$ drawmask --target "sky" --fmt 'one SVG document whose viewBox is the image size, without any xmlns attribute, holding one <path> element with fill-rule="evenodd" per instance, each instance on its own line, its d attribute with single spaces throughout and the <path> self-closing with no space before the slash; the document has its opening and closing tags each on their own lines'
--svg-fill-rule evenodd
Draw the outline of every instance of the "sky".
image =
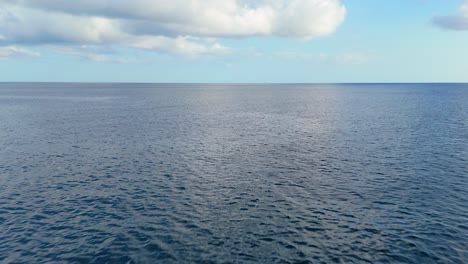
<svg viewBox="0 0 468 264">
<path fill-rule="evenodd" d="M 84 0 L 76 1 L 54 0 L 0 0 L 0 82 L 170 82 L 207 83 L 339 83 L 362 82 L 468 82 L 468 0 Z"/>
</svg>

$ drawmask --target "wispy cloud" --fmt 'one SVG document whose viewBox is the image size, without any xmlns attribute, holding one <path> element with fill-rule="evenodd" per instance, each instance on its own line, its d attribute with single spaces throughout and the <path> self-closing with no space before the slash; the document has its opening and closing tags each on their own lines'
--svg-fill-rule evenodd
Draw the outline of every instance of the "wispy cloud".
<svg viewBox="0 0 468 264">
<path fill-rule="evenodd" d="M 362 53 L 346 53 L 338 54 L 316 53 L 295 52 L 287 51 L 277 52 L 273 53 L 273 56 L 285 59 L 292 60 L 298 60 L 314 62 L 331 62 L 343 64 L 362 64 L 370 62 L 376 59 L 376 56 L 371 55 Z"/>
<path fill-rule="evenodd" d="M 450 15 L 442 16 L 437 16 L 433 18 L 433 23 L 437 26 L 444 29 L 452 30 L 456 30 L 460 31 L 464 30 L 468 30 L 468 0 L 464 0 L 460 5 L 455 13 Z"/>
<path fill-rule="evenodd" d="M 301 52 L 287 51 L 280 51 L 282 52 L 277 52 L 273 53 L 274 56 L 286 59 L 298 60 L 315 61 L 322 61 L 327 60 L 331 57 L 327 54 L 323 53 L 317 53 L 319 54 Z"/>
<path fill-rule="evenodd" d="M 147 61 L 146 59 L 136 56 L 131 57 L 127 56 L 121 56 L 120 54 L 110 47 L 106 46 L 58 46 L 50 45 L 46 47 L 52 51 L 59 54 L 65 55 L 76 56 L 89 60 L 97 62 L 111 62 L 124 64 L 135 63 L 143 63 Z"/>
<path fill-rule="evenodd" d="M 341 54 L 334 57 L 335 61 L 346 64 L 363 64 L 374 61 L 376 58 L 376 56 L 360 53 L 344 53 L 346 54 Z"/>
<path fill-rule="evenodd" d="M 37 57 L 39 57 L 40 53 L 27 49 L 15 46 L 3 46 L 5 47 L 0 47 L 0 60 L 8 59 L 9 58 L 15 56 Z"/>
</svg>

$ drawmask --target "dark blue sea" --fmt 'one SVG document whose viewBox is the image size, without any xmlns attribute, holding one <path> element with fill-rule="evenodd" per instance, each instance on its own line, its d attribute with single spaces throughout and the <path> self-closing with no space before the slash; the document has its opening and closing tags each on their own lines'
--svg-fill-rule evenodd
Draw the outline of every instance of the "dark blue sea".
<svg viewBox="0 0 468 264">
<path fill-rule="evenodd" d="M 0 87 L 0 263 L 468 263 L 468 84 L 351 84 L 347 85 L 297 84 L 272 85 L 176 84 L 117 84 L 3 83 Z"/>
</svg>

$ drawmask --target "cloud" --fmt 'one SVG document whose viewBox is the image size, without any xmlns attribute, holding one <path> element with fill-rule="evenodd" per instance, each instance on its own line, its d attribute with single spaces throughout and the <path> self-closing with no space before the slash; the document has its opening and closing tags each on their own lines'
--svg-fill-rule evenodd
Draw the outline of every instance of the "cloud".
<svg viewBox="0 0 468 264">
<path fill-rule="evenodd" d="M 344 21 L 346 10 L 339 0 L 132 0 L 86 0 L 74 1 L 52 0 L 0 0 L 0 45 L 78 45 L 115 45 L 158 52 L 192 56 L 226 54 L 230 49 L 218 43 L 224 39 L 258 36 L 275 36 L 287 38 L 301 38 L 308 39 L 323 36 L 335 32 L 338 26 Z"/>
<path fill-rule="evenodd" d="M 133 57 L 121 57 L 115 50 L 110 47 L 106 46 L 60 46 L 50 45 L 46 47 L 58 54 L 76 56 L 89 60 L 99 62 L 112 62 L 125 64 L 130 63 L 143 63 L 144 59 L 135 56 Z"/>
<path fill-rule="evenodd" d="M 376 59 L 376 57 L 371 55 L 359 53 L 344 53 L 346 54 L 342 54 L 335 56 L 335 60 L 340 63 L 347 64 L 364 64 L 372 61 Z"/>
<path fill-rule="evenodd" d="M 468 0 L 463 0 L 455 14 L 444 16 L 437 16 L 433 18 L 433 22 L 435 25 L 444 29 L 452 30 L 456 30 L 460 31 L 464 30 L 468 30 Z"/>
<path fill-rule="evenodd" d="M 327 54 L 323 53 L 316 54 L 312 53 L 301 52 L 287 51 L 281 51 L 279 52 L 275 52 L 274 51 L 273 56 L 284 59 L 293 60 L 314 61 L 323 61 L 331 59 L 329 58 L 331 57 Z"/>
<path fill-rule="evenodd" d="M 204 55 L 210 55 L 225 54 L 229 53 L 230 49 L 221 45 L 217 43 L 211 44 L 210 40 L 193 38 L 189 37 L 181 37 L 171 38 L 163 36 L 139 36 L 127 40 L 126 46 L 148 50 L 158 51 L 164 53 L 169 53 L 185 55 L 189 56 Z"/>
<path fill-rule="evenodd" d="M 313 53 L 299 52 L 284 51 L 282 52 L 274 52 L 272 55 L 279 58 L 290 60 L 296 60 L 312 62 L 332 62 L 342 64 L 363 64 L 371 62 L 377 58 L 372 55 L 361 53 L 346 53 L 338 54 L 316 53 L 318 54 Z"/>
<path fill-rule="evenodd" d="M 334 32 L 339 24 L 344 20 L 346 10 L 339 0 L 204 0 L 89 0 L 72 1 L 51 0 L 17 0 L 11 1 L 22 7 L 41 9 L 47 12 L 54 11 L 77 16 L 93 17 L 92 16 L 118 20 L 123 29 L 134 32 L 152 34 L 161 34 L 226 37 L 238 37 L 260 35 L 273 35 L 306 38 L 321 36 Z"/>
<path fill-rule="evenodd" d="M 39 57 L 40 55 L 40 53 L 36 52 L 23 48 L 15 46 L 3 46 L 5 47 L 0 47 L 0 60 L 8 59 L 9 58 L 13 56 L 18 56 L 35 57 Z"/>
</svg>

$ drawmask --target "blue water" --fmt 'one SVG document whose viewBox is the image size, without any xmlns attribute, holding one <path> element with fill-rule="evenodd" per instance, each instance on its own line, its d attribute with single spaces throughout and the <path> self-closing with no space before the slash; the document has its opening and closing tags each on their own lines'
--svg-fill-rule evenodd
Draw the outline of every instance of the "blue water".
<svg viewBox="0 0 468 264">
<path fill-rule="evenodd" d="M 110 84 L 5 84 L 0 84 L 0 263 L 366 263 L 468 263 L 468 84 L 266 85 Z"/>
</svg>

